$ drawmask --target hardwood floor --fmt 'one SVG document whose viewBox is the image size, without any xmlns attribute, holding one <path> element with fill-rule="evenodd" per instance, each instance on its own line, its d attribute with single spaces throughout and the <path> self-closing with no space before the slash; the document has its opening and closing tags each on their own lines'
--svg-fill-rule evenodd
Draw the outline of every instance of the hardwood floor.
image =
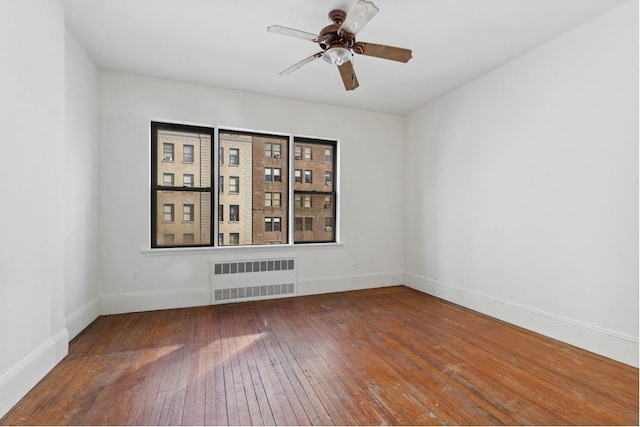
<svg viewBox="0 0 640 427">
<path fill-rule="evenodd" d="M 63 424 L 107 425 L 200 425 L 204 424 L 257 425 L 451 424 L 586 425 L 638 425 L 638 370 L 403 287 L 390 288 L 229 305 L 126 314 L 100 317 L 70 344 L 70 354 L 0 421 L 4 424 L 56 425 Z"/>
</svg>

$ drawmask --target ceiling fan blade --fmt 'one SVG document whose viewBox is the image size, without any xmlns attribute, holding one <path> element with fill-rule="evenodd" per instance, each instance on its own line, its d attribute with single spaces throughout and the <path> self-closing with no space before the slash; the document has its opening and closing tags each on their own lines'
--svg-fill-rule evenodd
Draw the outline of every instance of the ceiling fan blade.
<svg viewBox="0 0 640 427">
<path fill-rule="evenodd" d="M 363 26 L 378 13 L 379 9 L 370 1 L 364 0 L 359 0 L 357 4 L 349 11 L 346 18 L 338 30 L 345 30 L 353 34 L 355 34 L 362 29 Z"/>
<path fill-rule="evenodd" d="M 274 25 L 267 27 L 267 31 L 270 32 L 283 35 L 295 37 L 316 42 L 320 39 L 318 35 L 278 25 Z"/>
<path fill-rule="evenodd" d="M 305 65 L 309 63 L 322 56 L 322 52 L 319 52 L 306 58 L 281 72 L 280 73 L 281 76 L 284 76 L 293 72 Z"/>
<path fill-rule="evenodd" d="M 412 51 L 408 49 L 376 44 L 362 42 L 358 42 L 353 46 L 353 51 L 359 54 L 407 63 L 412 57 Z"/>
<path fill-rule="evenodd" d="M 337 67 L 339 71 L 345 87 L 347 91 L 356 89 L 359 85 L 353 66 L 353 61 L 348 61 Z"/>
</svg>

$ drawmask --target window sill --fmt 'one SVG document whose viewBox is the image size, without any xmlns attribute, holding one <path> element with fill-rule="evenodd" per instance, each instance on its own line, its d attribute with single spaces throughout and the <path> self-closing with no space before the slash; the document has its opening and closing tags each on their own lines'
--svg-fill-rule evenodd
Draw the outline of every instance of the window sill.
<svg viewBox="0 0 640 427">
<path fill-rule="evenodd" d="M 297 251 L 301 249 L 306 250 L 319 250 L 344 247 L 346 244 L 339 242 L 333 242 L 329 243 L 284 244 L 254 245 L 234 246 L 212 247 L 193 247 L 171 248 L 143 248 L 140 252 L 146 257 L 179 255 L 200 254 L 207 254 L 230 253 L 235 251 L 242 252 L 249 252 L 253 253 L 270 252 L 274 250 L 293 251 Z"/>
</svg>

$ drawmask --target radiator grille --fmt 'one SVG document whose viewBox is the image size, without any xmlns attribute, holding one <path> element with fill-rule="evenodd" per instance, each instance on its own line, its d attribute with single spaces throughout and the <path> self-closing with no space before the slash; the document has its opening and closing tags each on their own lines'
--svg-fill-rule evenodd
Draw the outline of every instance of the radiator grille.
<svg viewBox="0 0 640 427">
<path fill-rule="evenodd" d="M 227 262 L 212 262 L 210 271 L 211 303 L 215 304 L 274 298 L 280 298 L 286 296 L 292 296 L 296 294 L 296 285 L 297 277 L 295 259 L 261 259 L 257 260 L 231 261 Z"/>
</svg>

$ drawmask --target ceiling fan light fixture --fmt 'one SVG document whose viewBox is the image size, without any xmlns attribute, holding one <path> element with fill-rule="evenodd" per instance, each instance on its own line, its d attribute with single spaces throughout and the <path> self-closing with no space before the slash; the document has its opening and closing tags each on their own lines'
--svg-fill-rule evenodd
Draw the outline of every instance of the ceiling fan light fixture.
<svg viewBox="0 0 640 427">
<path fill-rule="evenodd" d="M 336 47 L 326 50 L 322 55 L 323 59 L 327 62 L 339 66 L 350 61 L 352 58 L 352 54 L 350 50 L 342 47 Z"/>
</svg>

